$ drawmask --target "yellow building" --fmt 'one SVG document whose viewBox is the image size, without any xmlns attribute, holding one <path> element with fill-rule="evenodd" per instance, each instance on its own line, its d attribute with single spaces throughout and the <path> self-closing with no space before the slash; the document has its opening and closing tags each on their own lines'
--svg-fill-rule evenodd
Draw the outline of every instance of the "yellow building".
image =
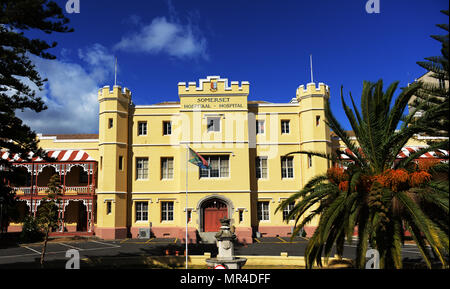
<svg viewBox="0 0 450 289">
<path fill-rule="evenodd" d="M 286 159 L 281 159 L 285 154 L 300 150 L 331 152 L 330 132 L 324 121 L 324 100 L 329 97 L 329 88 L 323 83 L 297 87 L 295 98 L 287 98 L 286 103 L 273 103 L 262 101 L 247 101 L 251 85 L 247 82 L 229 81 L 218 76 L 209 76 L 198 82 L 178 83 L 179 102 L 169 102 L 151 105 L 134 105 L 130 90 L 116 86 L 111 90 L 108 85 L 99 90 L 99 134 L 97 139 L 91 135 L 40 136 L 40 146 L 47 150 L 73 150 L 86 153 L 95 161 L 98 169 L 90 179 L 96 179 L 92 226 L 96 235 L 106 239 L 135 238 L 150 228 L 153 236 L 185 239 L 186 216 L 188 216 L 188 242 L 194 242 L 209 232 L 219 231 L 219 218 L 227 217 L 231 219 L 239 241 L 250 243 L 255 234 L 265 236 L 290 236 L 294 221 L 284 219 L 287 211 L 274 213 L 281 201 L 300 189 L 312 177 L 326 171 L 330 164 L 325 160 L 304 155 L 293 155 Z M 189 162 L 188 147 L 204 157 L 210 163 L 210 169 L 202 169 Z M 306 228 L 307 232 L 315 226 L 313 221 L 310 228 Z"/>
<path fill-rule="evenodd" d="M 317 159 L 308 161 L 307 157 L 294 156 L 286 160 L 280 159 L 284 154 L 302 149 L 329 151 L 330 143 L 329 132 L 323 121 L 324 98 L 329 97 L 328 88 L 323 84 L 298 87 L 296 98 L 288 103 L 279 104 L 247 101 L 250 86 L 248 82 L 230 82 L 217 76 L 199 80 L 198 86 L 195 82 L 178 83 L 179 102 L 150 105 L 132 105 L 130 90 L 105 87 L 99 91 L 100 112 L 99 131 L 99 179 L 97 193 L 97 214 L 96 235 L 106 238 L 123 238 L 129 230 L 133 238 L 139 234 L 139 229 L 150 228 L 156 237 L 177 237 L 183 240 L 185 235 L 186 213 L 188 217 L 188 240 L 193 241 L 204 232 L 218 231 L 221 217 L 231 217 L 239 241 L 251 242 L 254 231 L 270 236 L 287 236 L 292 230 L 292 224 L 283 221 L 283 213 L 275 214 L 275 209 L 282 200 L 300 189 L 309 178 L 327 169 L 327 162 Z M 190 146 L 210 163 L 210 170 L 205 170 L 189 163 L 187 153 Z"/>
<path fill-rule="evenodd" d="M 272 103 L 264 101 L 247 101 L 251 85 L 247 82 L 228 81 L 217 76 L 210 76 L 198 82 L 178 83 L 179 101 L 147 105 L 133 105 L 130 89 L 106 86 L 98 91 L 99 111 L 99 134 L 67 135 L 39 135 L 40 145 L 57 162 L 46 162 L 40 158 L 26 163 L 17 156 L 10 156 L 2 150 L 0 158 L 12 160 L 27 176 L 22 184 L 11 184 L 22 202 L 18 209 L 23 217 L 27 211 L 37 213 L 49 179 L 55 173 L 59 174 L 63 188 L 63 197 L 60 206 L 61 227 L 53 234 L 78 233 L 94 234 L 105 239 L 149 236 L 185 239 L 187 220 L 188 242 L 194 242 L 207 238 L 219 230 L 221 218 L 230 218 L 239 242 L 251 243 L 254 236 L 288 236 L 292 234 L 294 221 L 285 219 L 293 203 L 283 211 L 274 212 L 282 201 L 298 191 L 313 177 L 326 172 L 331 164 L 322 158 L 296 154 L 284 159 L 285 154 L 301 150 L 329 153 L 346 148 L 341 140 L 331 133 L 323 120 L 325 99 L 330 97 L 328 88 L 324 83 L 303 85 L 297 88 L 295 97 L 284 103 Z M 425 146 L 429 136 L 417 136 L 408 142 L 398 157 L 402 158 Z M 190 163 L 189 149 L 194 150 L 209 162 L 210 168 L 204 169 Z M 312 220 L 304 229 L 309 236 L 313 233 L 318 220 Z M 21 225 L 19 221 L 9 224 L 8 231 L 21 231 Z M 438 157 L 449 152 L 441 150 L 438 156 L 435 151 L 424 154 L 421 158 Z"/>
</svg>

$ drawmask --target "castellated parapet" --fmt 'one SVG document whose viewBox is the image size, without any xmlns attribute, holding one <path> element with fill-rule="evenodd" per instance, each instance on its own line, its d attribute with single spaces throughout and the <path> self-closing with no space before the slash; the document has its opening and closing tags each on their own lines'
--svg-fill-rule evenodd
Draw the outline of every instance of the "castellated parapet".
<svg viewBox="0 0 450 289">
<path fill-rule="evenodd" d="M 102 88 L 98 90 L 98 101 L 101 101 L 109 99 L 117 99 L 129 102 L 131 101 L 131 91 L 127 88 L 126 87 L 122 89 L 120 86 L 114 85 L 112 91 L 110 90 L 110 86 L 105 86 Z"/>
<path fill-rule="evenodd" d="M 179 82 L 178 85 L 178 91 L 179 95 L 191 95 L 214 94 L 230 94 L 249 95 L 249 87 L 250 85 L 248 81 L 242 81 L 240 85 L 238 81 L 232 81 L 230 86 L 227 78 L 223 79 L 218 76 L 207 76 L 208 78 L 199 80 L 199 85 L 197 86 L 196 82 Z"/>
<path fill-rule="evenodd" d="M 299 100 L 302 98 L 310 96 L 324 96 L 329 97 L 330 93 L 329 91 L 329 87 L 323 83 L 319 83 L 317 88 L 315 83 L 308 83 L 306 87 L 306 89 L 304 85 L 300 85 L 297 89 L 296 94 L 297 99 Z"/>
</svg>

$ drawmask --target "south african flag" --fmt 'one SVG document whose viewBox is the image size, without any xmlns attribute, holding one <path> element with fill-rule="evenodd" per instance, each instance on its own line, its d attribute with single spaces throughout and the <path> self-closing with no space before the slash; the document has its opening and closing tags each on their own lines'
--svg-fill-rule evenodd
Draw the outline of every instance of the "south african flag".
<svg viewBox="0 0 450 289">
<path fill-rule="evenodd" d="M 202 168 L 207 169 L 209 168 L 209 165 L 207 161 L 199 154 L 190 148 L 189 149 L 189 162 L 190 162 Z"/>
</svg>

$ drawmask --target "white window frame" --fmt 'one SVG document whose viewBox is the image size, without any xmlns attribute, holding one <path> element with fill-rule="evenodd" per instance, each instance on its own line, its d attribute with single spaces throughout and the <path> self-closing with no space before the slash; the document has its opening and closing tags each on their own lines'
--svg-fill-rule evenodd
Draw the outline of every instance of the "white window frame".
<svg viewBox="0 0 450 289">
<path fill-rule="evenodd" d="M 148 128 L 147 121 L 138 121 L 138 136 L 147 136 L 148 130 Z"/>
<path fill-rule="evenodd" d="M 287 217 L 287 216 L 292 210 L 295 205 L 295 204 L 294 200 L 293 202 L 290 202 L 287 207 L 283 208 L 283 217 L 282 215 L 283 221 L 288 221 L 286 220 L 291 221 L 295 219 L 293 218 L 292 218 L 288 220 Z"/>
<path fill-rule="evenodd" d="M 281 134 L 290 134 L 290 120 L 281 120 Z"/>
<path fill-rule="evenodd" d="M 213 155 L 207 156 L 203 155 L 203 156 L 210 166 L 209 169 L 207 169 L 199 168 L 199 177 L 202 179 L 218 179 L 229 178 L 231 174 L 230 169 L 230 157 L 227 155 Z M 211 176 L 211 158 L 218 158 L 218 176 Z M 221 170 L 225 170 L 222 167 L 222 158 L 223 160 L 227 159 L 228 165 L 227 172 Z M 208 173 L 205 177 L 204 173 L 206 172 Z M 224 174 L 227 173 L 226 175 Z"/>
<path fill-rule="evenodd" d="M 265 132 L 265 120 L 256 120 L 256 134 L 263 134 L 264 136 Z M 262 131 L 259 129 L 261 128 L 260 123 L 262 123 Z"/>
<path fill-rule="evenodd" d="M 148 210 L 149 206 L 148 205 L 148 201 L 136 201 L 135 204 L 135 222 L 147 222 L 148 220 L 149 211 Z M 143 208 L 146 203 L 146 210 Z M 144 217 L 145 215 L 145 219 Z"/>
<path fill-rule="evenodd" d="M 148 180 L 149 171 L 149 167 L 148 165 L 149 161 L 148 157 L 136 157 L 136 180 Z M 138 167 L 140 166 L 140 161 L 142 161 L 142 167 Z M 146 168 L 144 165 L 146 160 Z M 145 174 L 143 173 L 145 170 Z M 139 171 L 142 170 L 142 172 Z"/>
<path fill-rule="evenodd" d="M 174 220 L 174 202 L 172 201 L 161 201 L 161 222 L 173 222 Z M 171 208 L 169 208 L 168 204 L 172 204 Z M 167 208 L 164 207 L 167 205 Z M 171 219 L 168 217 L 171 216 Z"/>
<path fill-rule="evenodd" d="M 281 178 L 284 179 L 293 179 L 294 177 L 294 158 L 292 157 L 281 158 Z M 289 167 L 289 164 L 291 164 L 291 167 Z M 291 175 L 288 173 L 291 172 Z M 283 177 L 283 173 L 284 171 L 284 175 Z"/>
<path fill-rule="evenodd" d="M 270 221 L 270 201 L 269 201 L 262 200 L 257 202 L 257 215 L 258 221 L 263 222 Z M 264 204 L 268 206 L 266 208 L 262 205 Z M 266 217 L 268 218 L 265 218 Z"/>
<path fill-rule="evenodd" d="M 268 158 L 265 156 L 258 156 L 256 159 L 255 170 L 257 180 L 258 179 L 268 179 Z M 265 162 L 265 167 L 263 165 L 263 159 Z M 265 177 L 263 173 L 265 168 L 265 175 Z M 260 171 L 259 176 L 258 175 L 258 171 Z M 259 164 L 259 168 L 258 170 L 258 166 Z"/>
<path fill-rule="evenodd" d="M 170 121 L 163 121 L 163 135 L 171 135 L 172 133 L 172 122 Z"/>
<path fill-rule="evenodd" d="M 174 158 L 172 157 L 161 157 L 161 179 L 164 180 L 172 180 L 174 176 Z M 171 168 L 169 165 L 169 161 L 171 161 Z"/>
</svg>

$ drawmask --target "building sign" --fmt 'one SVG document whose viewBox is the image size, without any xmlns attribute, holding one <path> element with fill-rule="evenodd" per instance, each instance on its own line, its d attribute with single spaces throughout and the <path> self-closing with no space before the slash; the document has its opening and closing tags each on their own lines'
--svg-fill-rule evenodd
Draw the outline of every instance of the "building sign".
<svg viewBox="0 0 450 289">
<path fill-rule="evenodd" d="M 196 97 L 193 103 L 184 104 L 182 109 L 237 109 L 235 108 L 243 109 L 244 107 L 245 106 L 241 103 L 237 103 L 233 101 L 230 97 Z"/>
</svg>

